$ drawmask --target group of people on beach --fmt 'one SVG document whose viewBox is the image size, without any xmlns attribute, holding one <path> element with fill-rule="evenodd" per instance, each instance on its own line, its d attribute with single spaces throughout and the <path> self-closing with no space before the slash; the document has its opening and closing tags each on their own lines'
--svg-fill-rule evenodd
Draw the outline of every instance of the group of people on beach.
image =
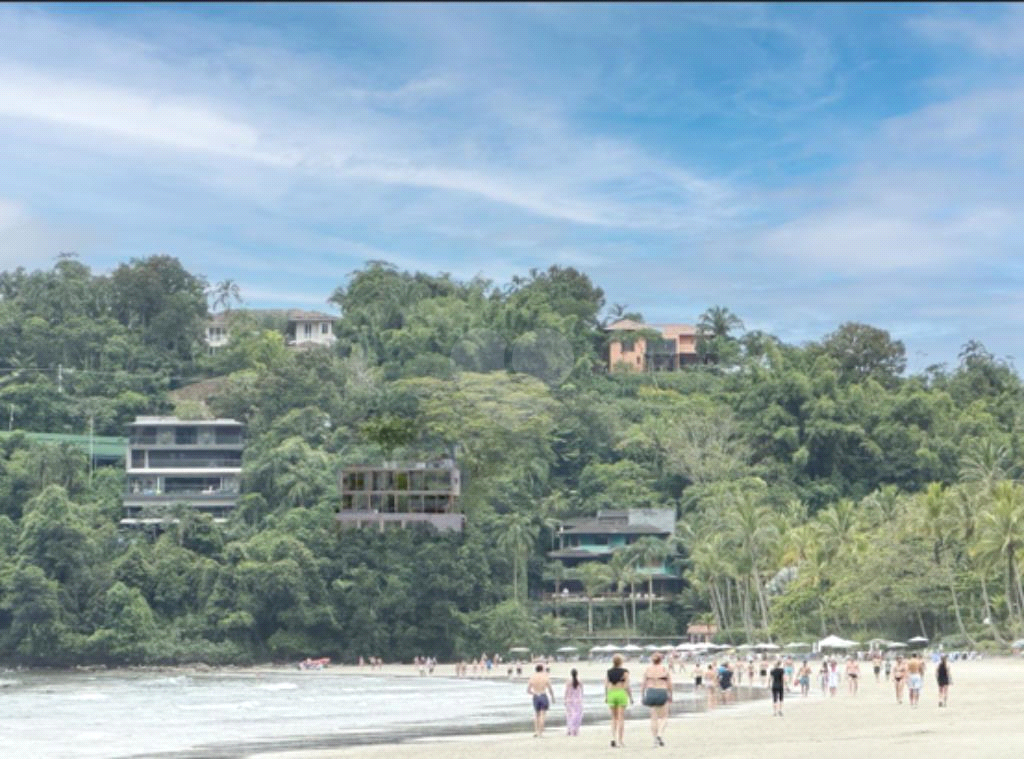
<svg viewBox="0 0 1024 759">
<path fill-rule="evenodd" d="M 763 658 L 756 668 L 753 661 L 710 663 L 703 670 L 698 662 L 694 679 L 695 687 L 707 689 L 710 706 L 717 701 L 726 703 L 735 698 L 732 685 L 741 681 L 745 670 L 753 686 L 755 671 L 761 675 L 763 686 L 771 689 L 774 716 L 782 717 L 785 695 L 798 687 L 802 696 L 809 695 L 812 667 L 808 658 L 799 663 L 788 657 L 776 659 L 772 664 Z M 655 747 L 664 745 L 664 733 L 673 697 L 672 667 L 667 666 L 661 654 L 654 653 L 640 680 L 641 701 L 650 711 L 650 728 Z M 634 702 L 630 673 L 621 655 L 616 654 L 605 676 L 604 687 L 605 702 L 610 711 L 611 747 L 624 746 L 625 712 Z M 902 704 L 904 688 L 908 690 L 910 705 L 916 707 L 919 703 L 925 670 L 925 660 L 917 653 L 906 659 L 900 655 L 893 663 L 886 660 L 886 680 L 892 674 L 898 703 Z M 543 663 L 537 663 L 527 685 L 527 693 L 532 697 L 534 716 L 534 737 L 543 737 L 547 712 L 556 700 L 549 668 Z M 859 691 L 860 665 L 856 657 L 848 657 L 842 667 L 836 659 L 824 658 L 819 672 L 822 694 L 835 697 L 839 689 L 841 673 L 845 677 L 848 694 L 855 696 Z M 578 736 L 582 724 L 584 687 L 576 669 L 572 669 L 563 694 L 567 735 Z M 940 708 L 947 706 L 951 676 L 947 656 L 940 655 L 936 669 Z M 877 654 L 873 661 L 873 669 L 878 683 L 883 664 L 881 656 Z"/>
<path fill-rule="evenodd" d="M 665 666 L 661 653 L 655 653 L 644 672 L 640 686 L 642 703 L 650 709 L 650 726 L 655 747 L 665 745 L 663 737 L 673 696 L 672 672 Z M 612 660 L 612 667 L 607 670 L 604 683 L 605 701 L 611 715 L 611 747 L 624 747 L 625 709 L 634 702 L 629 670 L 623 667 L 624 659 L 617 653 Z M 534 713 L 534 737 L 543 737 L 547 712 L 556 700 L 549 669 L 539 662 L 527 685 L 527 693 L 532 697 Z M 584 690 L 576 669 L 572 669 L 564 690 L 564 704 L 566 712 L 566 728 L 568 736 L 578 736 L 582 724 Z"/>
</svg>

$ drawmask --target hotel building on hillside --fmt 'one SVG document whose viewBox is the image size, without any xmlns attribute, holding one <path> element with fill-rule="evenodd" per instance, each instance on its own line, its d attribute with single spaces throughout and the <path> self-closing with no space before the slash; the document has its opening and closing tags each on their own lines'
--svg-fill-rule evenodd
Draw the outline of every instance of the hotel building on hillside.
<svg viewBox="0 0 1024 759">
<path fill-rule="evenodd" d="M 696 346 L 697 332 L 695 326 L 682 324 L 663 324 L 649 325 L 624 318 L 604 328 L 606 332 L 615 333 L 609 339 L 608 371 L 624 370 L 629 371 L 670 371 L 699 362 Z M 636 334 L 640 330 L 652 330 L 661 334 L 661 340 L 651 340 Z"/>
<path fill-rule="evenodd" d="M 571 570 L 589 562 L 608 563 L 614 555 L 647 535 L 666 542 L 675 531 L 676 509 L 662 509 L 600 510 L 595 516 L 564 520 L 557 532 L 559 548 L 548 553 L 548 557 Z M 679 575 L 666 560 L 657 566 L 638 567 L 646 587 L 648 577 L 652 577 L 655 594 L 676 592 L 682 584 Z M 561 584 L 571 592 L 582 592 L 582 583 L 571 577 Z"/>
<path fill-rule="evenodd" d="M 185 420 L 174 417 L 140 416 L 130 425 L 126 461 L 126 492 L 124 498 L 125 524 L 136 524 L 149 512 L 178 504 L 185 504 L 217 518 L 223 518 L 235 505 L 239 494 L 244 446 L 244 424 L 231 419 Z"/>
<path fill-rule="evenodd" d="M 337 513 L 337 520 L 344 526 L 359 527 L 374 526 L 382 530 L 388 525 L 403 527 L 419 523 L 429 524 L 440 530 L 462 531 L 465 517 L 458 511 L 458 502 L 461 490 L 460 471 L 449 458 L 438 461 L 407 464 L 389 463 L 378 466 L 353 466 L 345 468 L 340 477 L 341 505 Z"/>
</svg>

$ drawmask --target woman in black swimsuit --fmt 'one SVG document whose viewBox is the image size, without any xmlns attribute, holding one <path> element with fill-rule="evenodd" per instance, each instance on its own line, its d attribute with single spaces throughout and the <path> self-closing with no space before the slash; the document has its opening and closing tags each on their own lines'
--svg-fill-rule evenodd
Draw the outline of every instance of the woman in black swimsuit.
<svg viewBox="0 0 1024 759">
<path fill-rule="evenodd" d="M 672 683 L 670 673 L 662 663 L 662 656 L 656 652 L 651 658 L 651 664 L 644 673 L 644 679 L 642 685 L 642 702 L 651 709 L 651 729 L 655 746 L 664 746 L 663 735 L 668 718 L 669 704 L 672 700 Z"/>
<path fill-rule="evenodd" d="M 951 683 L 951 679 L 947 656 L 943 655 L 937 668 L 936 672 L 939 691 L 939 706 L 944 707 L 948 705 L 948 698 L 949 686 Z"/>
</svg>

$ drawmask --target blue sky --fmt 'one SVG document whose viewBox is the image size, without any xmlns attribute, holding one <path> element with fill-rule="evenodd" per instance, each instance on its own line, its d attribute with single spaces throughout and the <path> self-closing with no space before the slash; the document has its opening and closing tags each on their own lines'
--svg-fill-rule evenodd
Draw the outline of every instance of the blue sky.
<svg viewBox="0 0 1024 759">
<path fill-rule="evenodd" d="M 727 305 L 747 323 L 793 342 L 818 339 L 844 321 L 866 321 L 905 341 L 912 369 L 955 360 L 962 343 L 978 338 L 996 355 L 1024 358 L 1024 140 L 1024 7 L 1012 5 L 693 5 L 91 5 L 0 5 L 0 267 L 47 267 L 60 251 L 74 251 L 98 271 L 134 256 L 168 252 L 211 281 L 233 277 L 250 305 L 319 307 L 347 274 L 371 259 L 386 259 L 404 268 L 505 281 L 552 263 L 579 267 L 606 291 L 607 299 L 641 311 L 649 321 L 693 322 L 708 305 Z"/>
</svg>

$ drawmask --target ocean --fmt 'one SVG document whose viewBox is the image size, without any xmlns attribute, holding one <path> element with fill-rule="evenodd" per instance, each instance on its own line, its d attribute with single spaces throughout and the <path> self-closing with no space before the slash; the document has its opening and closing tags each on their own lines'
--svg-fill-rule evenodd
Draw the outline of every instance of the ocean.
<svg viewBox="0 0 1024 759">
<path fill-rule="evenodd" d="M 135 759 L 162 757 L 182 759 L 236 759 L 262 751 L 338 746 L 424 736 L 502 730 L 531 730 L 531 710 L 524 680 L 457 679 L 437 676 L 419 677 L 372 676 L 341 669 L 314 671 L 269 669 L 265 671 L 158 672 L 132 671 L 67 672 L 23 671 L 0 673 L 0 755 L 5 759 Z M 587 723 L 607 716 L 600 683 L 585 683 Z M 677 691 L 674 712 L 698 712 L 704 699 Z M 555 728 L 562 720 L 560 684 L 549 722 Z"/>
</svg>

